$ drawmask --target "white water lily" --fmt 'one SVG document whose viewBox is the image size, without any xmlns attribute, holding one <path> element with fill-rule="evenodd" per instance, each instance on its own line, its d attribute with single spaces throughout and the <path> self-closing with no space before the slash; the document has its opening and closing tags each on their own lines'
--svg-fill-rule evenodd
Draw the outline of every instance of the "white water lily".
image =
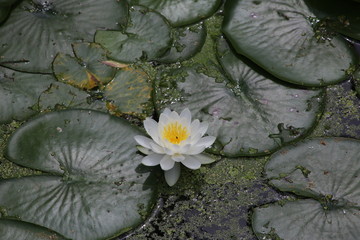
<svg viewBox="0 0 360 240">
<path fill-rule="evenodd" d="M 160 114 L 159 123 L 150 118 L 145 118 L 144 125 L 146 131 L 152 139 L 144 136 L 135 136 L 136 142 L 140 145 L 139 150 L 147 155 L 142 160 L 142 164 L 149 166 L 155 166 L 160 164 L 161 168 L 165 171 L 165 179 L 169 186 L 172 186 L 176 183 L 180 176 L 180 163 L 191 169 L 199 169 L 202 164 L 208 164 L 215 160 L 202 153 L 202 152 L 213 144 L 216 138 L 212 136 L 207 136 L 203 137 L 208 128 L 208 124 L 201 122 L 197 119 L 191 122 L 191 112 L 186 108 L 179 114 L 166 108 L 162 114 Z"/>
</svg>

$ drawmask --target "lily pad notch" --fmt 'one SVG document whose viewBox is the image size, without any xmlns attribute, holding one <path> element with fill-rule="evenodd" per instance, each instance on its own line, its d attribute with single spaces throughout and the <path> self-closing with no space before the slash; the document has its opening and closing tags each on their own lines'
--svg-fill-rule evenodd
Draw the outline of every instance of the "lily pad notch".
<svg viewBox="0 0 360 240">
<path fill-rule="evenodd" d="M 345 239 L 354 240 L 358 239 L 360 219 L 360 186 L 359 182 L 360 174 L 360 140 L 341 138 L 314 138 L 316 139 L 305 140 L 294 145 L 285 147 L 273 154 L 265 167 L 266 177 L 270 180 L 270 184 L 282 191 L 295 193 L 301 199 L 290 200 L 264 206 L 255 209 L 252 219 L 253 229 L 259 239 L 267 238 L 288 240 L 299 239 L 315 240 L 324 239 L 341 240 Z"/>
<path fill-rule="evenodd" d="M 136 143 L 133 136 L 143 134 L 139 129 L 122 119 L 100 112 L 88 110 L 68 110 L 45 114 L 31 120 L 19 128 L 11 137 L 6 150 L 7 157 L 17 164 L 42 171 L 42 175 L 0 181 L 0 205 L 8 217 L 16 217 L 20 220 L 48 228 L 61 234 L 66 238 L 84 240 L 106 239 L 123 233 L 139 225 L 149 214 L 154 203 L 156 180 L 152 178 L 151 170 L 141 165 L 141 155 L 137 153 Z"/>
</svg>

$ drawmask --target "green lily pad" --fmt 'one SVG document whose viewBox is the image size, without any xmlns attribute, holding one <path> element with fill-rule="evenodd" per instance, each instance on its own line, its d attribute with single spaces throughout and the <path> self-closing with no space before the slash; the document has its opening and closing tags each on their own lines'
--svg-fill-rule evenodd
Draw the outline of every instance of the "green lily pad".
<svg viewBox="0 0 360 240">
<path fill-rule="evenodd" d="M 249 0 L 235 0 L 226 2 L 224 13 L 225 15 L 223 27 L 223 31 L 237 52 L 246 56 L 270 73 L 284 81 L 306 86 L 323 86 L 340 82 L 346 79 L 345 71 L 353 64 L 357 63 L 358 59 L 352 47 L 341 37 L 333 34 L 322 27 L 315 15 L 308 7 L 303 0 L 261 0 L 257 1 Z"/>
<path fill-rule="evenodd" d="M 266 175 L 272 185 L 282 191 L 292 192 L 303 197 L 310 197 L 314 199 L 301 200 L 273 205 L 263 208 L 256 209 L 253 218 L 253 227 L 258 236 L 277 234 L 281 239 L 332 239 L 336 240 L 349 239 L 358 239 L 358 226 L 360 222 L 360 185 L 358 180 L 360 169 L 360 141 L 352 139 L 338 138 L 320 138 L 302 141 L 292 146 L 285 147 L 273 154 L 265 167 Z"/>
<path fill-rule="evenodd" d="M 151 99 L 152 88 L 152 84 L 150 83 L 148 75 L 141 69 L 135 69 L 130 67 L 126 67 L 118 71 L 114 79 L 105 87 L 104 92 L 104 96 L 108 102 L 107 106 L 110 112 L 117 114 L 117 115 L 126 114 L 136 115 L 142 118 L 149 117 L 147 116 L 152 115 L 153 109 L 153 105 Z"/>
<path fill-rule="evenodd" d="M 55 110 L 73 108 L 79 108 L 106 111 L 105 103 L 97 100 L 96 92 L 92 93 L 94 96 L 89 95 L 88 93 L 66 84 L 57 81 L 52 75 L 27 73 L 19 72 L 0 67 L 0 123 L 8 123 L 14 120 L 22 121 L 42 111 Z"/>
<path fill-rule="evenodd" d="M 171 44 L 170 27 L 165 18 L 156 12 L 147 9 L 139 6 L 130 8 L 130 22 L 127 28 L 123 31 L 97 31 L 95 37 L 95 42 L 99 43 L 110 52 L 109 56 L 117 61 L 124 62 L 134 62 L 138 60 L 152 60 L 164 54 Z"/>
<path fill-rule="evenodd" d="M 286 143 L 304 136 L 310 131 L 317 121 L 318 116 L 321 112 L 322 90 L 309 90 L 292 88 L 281 83 L 272 77 L 265 74 L 255 67 L 248 65 L 235 56 L 230 50 L 223 39 L 219 44 L 220 61 L 228 76 L 222 75 L 219 71 L 217 79 L 199 72 L 202 66 L 172 70 L 159 76 L 156 88 L 156 101 L 158 109 L 166 107 L 179 111 L 186 107 L 191 110 L 193 117 L 209 123 L 208 135 L 217 137 L 217 144 L 214 151 L 227 156 L 249 156 L 268 154 Z"/>
<path fill-rule="evenodd" d="M 90 109 L 95 110 L 106 112 L 107 111 L 104 100 L 102 102 L 102 95 L 98 96 L 99 92 L 90 92 L 88 93 L 79 89 L 64 83 L 58 82 L 56 81 L 49 86 L 46 90 L 39 95 L 37 107 L 39 111 L 60 110 L 72 108 L 86 109 Z"/>
<path fill-rule="evenodd" d="M 359 14 L 360 8 L 360 4 L 352 1 L 330 0 L 307 0 L 308 6 L 313 9 L 317 16 L 320 20 L 319 25 L 320 23 L 323 27 L 330 28 L 340 33 L 350 37 L 354 39 L 360 40 L 360 18 Z"/>
<path fill-rule="evenodd" d="M 11 15 L 7 20 L 0 28 L 0 65 L 2 65 L 19 70 L 33 72 L 52 73 L 51 64 L 57 53 L 68 54 L 72 54 L 71 43 L 76 42 L 92 42 L 95 31 L 99 29 L 118 29 L 127 22 L 128 6 L 126 1 L 106 0 L 102 1 L 92 0 L 85 0 L 80 2 L 76 0 L 67 0 L 61 1 L 49 0 L 45 1 L 41 0 L 24 0 L 13 9 Z"/>
<path fill-rule="evenodd" d="M 205 42 L 206 36 L 206 29 L 204 23 L 201 23 L 190 26 L 192 27 L 175 28 L 173 33 L 174 37 L 174 41 L 173 45 L 164 55 L 156 60 L 163 63 L 174 63 L 183 61 L 189 59 L 193 56 L 200 51 Z"/>
<path fill-rule="evenodd" d="M 139 129 L 131 125 L 125 120 L 99 112 L 87 110 L 67 110 L 43 115 L 30 121 L 17 130 L 10 139 L 6 151 L 7 158 L 18 164 L 43 171 L 43 175 L 4 180 L 0 182 L 0 205 L 5 217 L 16 217 L 20 220 L 39 225 L 55 231 L 68 238 L 81 240 L 106 239 L 115 236 L 140 224 L 148 214 L 153 202 L 155 181 L 150 179 L 150 170 L 141 165 L 142 156 L 138 154 L 134 137 L 142 133 Z"/>
<path fill-rule="evenodd" d="M 24 120 L 29 117 L 37 113 L 36 106 L 38 102 L 38 98 L 41 94 L 43 92 L 48 89 L 51 84 L 55 82 L 54 77 L 50 75 L 36 74 L 24 73 L 15 71 L 0 67 L 0 123 L 7 123 L 13 120 Z"/>
<path fill-rule="evenodd" d="M 106 56 L 106 52 L 100 45 L 93 43 L 79 43 L 77 44 L 72 44 L 73 48 L 75 57 L 69 56 L 71 55 L 61 53 L 57 55 L 53 63 L 53 67 L 54 73 L 57 79 L 62 82 L 72 85 L 81 89 L 86 89 L 90 90 L 96 87 L 100 87 L 112 80 L 116 72 L 116 69 L 108 66 L 102 62 L 107 60 Z"/>
<path fill-rule="evenodd" d="M 334 240 L 357 240 L 359 235 L 359 230 L 358 226 L 360 221 L 359 212 L 360 210 L 358 206 L 349 206 L 335 207 L 332 209 L 324 209 L 327 207 L 315 200 L 307 199 L 305 200 L 299 200 L 292 202 L 288 202 L 280 204 L 274 204 L 267 207 L 256 208 L 252 217 L 253 225 L 253 229 L 259 239 L 265 239 L 300 240 L 304 239 L 309 240 L 325 240 L 329 239 Z"/>
<path fill-rule="evenodd" d="M 0 235 L 2 240 L 11 240 L 15 239 L 28 240 L 65 240 L 67 239 L 60 235 L 59 234 L 42 227 L 27 223 L 15 220 L 5 219 L 0 219 Z"/>
<path fill-rule="evenodd" d="M 345 199 L 350 202 L 360 202 L 360 197 L 359 193 L 360 187 L 355 179 L 357 178 L 357 172 L 360 171 L 360 154 L 359 150 L 360 142 L 356 140 L 341 138 L 322 138 L 304 141 L 293 146 L 288 146 L 273 155 L 265 168 L 267 177 L 273 185 L 283 191 L 290 191 L 303 196 L 307 196 L 319 199 L 330 194 L 336 200 Z"/>
<path fill-rule="evenodd" d="M 219 0 L 199 0 L 195 1 L 191 0 L 131 0 L 130 2 L 133 4 L 137 4 L 142 5 L 155 10 L 159 12 L 166 17 L 173 26 L 180 26 L 192 24 L 197 22 L 210 16 L 219 8 L 221 1 Z"/>
</svg>

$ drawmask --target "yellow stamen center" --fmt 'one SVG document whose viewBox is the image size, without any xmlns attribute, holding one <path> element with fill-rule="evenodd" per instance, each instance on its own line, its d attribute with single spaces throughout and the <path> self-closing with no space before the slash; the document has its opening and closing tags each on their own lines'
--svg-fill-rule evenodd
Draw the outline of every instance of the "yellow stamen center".
<svg viewBox="0 0 360 240">
<path fill-rule="evenodd" d="M 162 137 L 166 139 L 171 143 L 176 144 L 178 144 L 189 137 L 189 133 L 187 128 L 181 124 L 177 122 L 174 122 L 167 124 L 163 129 L 162 133 Z"/>
</svg>

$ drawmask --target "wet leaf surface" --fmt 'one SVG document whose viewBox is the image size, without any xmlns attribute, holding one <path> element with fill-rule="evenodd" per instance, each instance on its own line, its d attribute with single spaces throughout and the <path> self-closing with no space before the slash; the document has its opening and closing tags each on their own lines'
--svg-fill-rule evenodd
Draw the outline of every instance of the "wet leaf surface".
<svg viewBox="0 0 360 240">
<path fill-rule="evenodd" d="M 31 96 L 29 103 L 30 109 L 23 105 L 17 105 L 25 114 L 31 109 L 32 113 L 18 118 L 23 120 L 38 111 L 33 112 L 34 103 L 37 109 L 41 111 L 57 111 L 70 107 L 97 109 L 103 111 L 107 110 L 140 126 L 143 117 L 152 115 L 152 106 L 142 103 L 141 96 L 146 98 L 149 85 L 138 80 L 143 79 L 142 74 L 130 74 L 125 69 L 130 68 L 134 70 L 145 69 L 152 80 L 157 71 L 173 68 L 160 76 L 155 85 L 155 91 L 164 93 L 164 98 L 156 98 L 158 114 L 165 107 L 179 107 L 179 112 L 187 103 L 181 106 L 181 101 L 186 100 L 177 86 L 189 82 L 189 90 L 193 81 L 196 88 L 202 80 L 206 79 L 201 87 L 205 88 L 213 83 L 238 98 L 240 89 L 246 89 L 245 93 L 254 93 L 246 86 L 258 86 L 258 84 L 240 84 L 241 67 L 228 59 L 232 54 L 227 47 L 222 48 L 216 53 L 216 47 L 210 43 L 220 35 L 222 18 L 227 12 L 219 11 L 215 16 L 195 25 L 169 29 L 171 34 L 170 44 L 159 52 L 159 56 L 149 63 L 144 63 L 147 58 L 147 53 L 139 50 L 139 45 L 135 44 L 127 51 L 139 53 L 140 58 L 134 65 L 130 65 L 112 60 L 105 61 L 106 65 L 121 69 L 115 84 L 106 84 L 107 89 L 102 88 L 89 91 L 84 91 L 64 83 L 54 81 L 37 97 Z M 250 212 L 253 207 L 282 199 L 288 194 L 271 189 L 261 175 L 266 160 L 258 157 L 251 157 L 246 159 L 223 158 L 217 163 L 203 167 L 197 171 L 184 171 L 177 185 L 171 188 L 162 188 L 163 203 L 157 206 L 156 214 L 151 217 L 151 221 L 143 225 L 130 234 L 127 239 L 141 240 L 154 239 L 164 240 L 173 239 L 236 239 L 253 240 L 257 238 L 251 229 Z M 341 136 L 359 138 L 360 129 L 359 100 L 354 89 L 356 81 L 352 79 L 341 84 L 331 86 L 326 89 L 326 109 L 312 136 Z M 277 204 L 263 210 L 257 210 L 262 219 L 279 228 L 287 227 L 295 230 L 288 233 L 291 239 L 297 238 L 292 235 L 299 229 L 307 218 L 301 214 L 310 215 L 316 213 L 318 222 L 313 224 L 315 228 L 324 220 L 322 216 L 326 202 L 333 203 L 329 197 L 320 199 L 320 203 L 314 200 L 296 201 L 296 206 L 288 201 L 281 201 L 281 206 L 276 208 Z M 20 122 L 14 121 L 9 124 L 0 125 L 0 179 L 12 177 L 19 177 L 31 174 L 41 174 L 28 168 L 21 168 L 17 165 L 3 158 L 3 149 L 12 131 L 20 126 Z M 320 40 L 331 38 L 335 32 L 326 30 L 338 21 L 346 29 L 347 22 L 350 18 L 346 15 L 331 19 L 324 17 L 316 13 L 317 18 L 311 18 L 316 36 Z M 72 181 L 74 187 L 69 189 L 81 189 L 77 192 L 68 190 L 68 194 L 89 193 L 76 185 L 82 181 L 74 178 L 69 179 L 69 175 L 62 175 L 61 182 L 54 181 L 52 186 L 48 173 L 44 173 L 42 177 L 47 180 L 48 188 L 46 193 L 44 183 L 40 183 L 35 187 L 43 186 L 44 195 L 49 195 L 49 202 L 55 206 L 59 195 L 53 191 L 49 194 L 53 187 Z M 274 142 L 283 142 L 295 140 L 299 129 L 280 124 L 276 128 L 276 133 L 272 135 Z M 325 211 L 326 220 L 339 220 L 350 225 L 357 221 L 346 213 L 357 213 L 356 211 L 346 210 L 342 212 L 346 219 L 332 217 L 340 211 Z M 301 219 L 295 219 L 292 224 L 288 226 L 279 225 L 272 219 L 268 219 L 269 215 L 278 217 L 279 221 L 290 221 L 281 213 L 285 209 L 289 216 L 298 210 L 298 215 Z M 4 106 L 16 109 L 10 104 L 11 99 L 20 99 L 15 103 L 22 103 L 24 93 L 16 95 L 13 86 L 21 81 L 12 79 L 16 83 L 4 86 L 10 86 L 4 93 L 11 91 L 10 100 L 5 99 Z M 337 233 L 326 235 L 327 239 L 335 239 L 339 235 L 343 239 L 353 239 L 353 231 L 343 232 L 343 226 Z M 269 74 L 255 67 L 257 73 L 278 83 L 283 87 L 294 88 L 292 84 L 282 84 Z M 30 93 L 38 87 L 37 83 L 33 79 L 34 89 L 29 80 L 29 84 L 22 83 L 23 90 Z M 76 148 L 85 146 L 92 147 L 94 139 L 98 139 L 98 135 L 83 144 L 70 143 Z M 25 187 L 30 185 L 26 180 L 34 177 L 25 177 L 20 185 L 25 185 L 21 188 L 17 185 L 12 188 L 28 191 Z M 97 190 L 99 186 L 91 180 L 86 179 L 86 183 L 93 184 L 94 190 L 101 195 L 104 188 Z M 115 103 L 125 109 L 132 106 L 131 115 L 123 113 L 121 109 L 116 107 Z M 113 30 L 121 30 L 127 37 L 135 35 L 127 34 L 124 21 L 121 27 Z M 205 45 L 197 44 L 200 35 L 206 35 Z M 212 150 L 220 152 L 223 146 L 218 142 Z M 196 26 L 206 25 L 200 32 L 193 34 Z M 140 99 L 132 99 L 127 93 L 133 91 Z M 318 107 L 317 103 L 319 99 L 313 98 L 309 105 Z M 249 61 L 235 54 L 239 58 L 247 65 L 254 67 Z M 331 0 L 327 6 L 339 7 L 335 0 Z M 249 149 L 249 154 L 261 154 L 253 148 Z M 320 238 L 316 228 L 309 239 L 314 236 Z M 317 66 L 313 61 L 304 71 Z M 207 112 L 207 106 L 201 109 L 199 116 Z M 259 237 L 275 239 L 275 234 Z M 3 108 L 0 103 L 0 112 L 5 113 L 9 109 Z M 149 28 L 157 28 L 158 24 L 149 25 L 143 24 Z M 95 193 L 88 199 L 96 203 Z M 57 217 L 46 219 L 48 223 L 54 222 Z M 87 130 L 95 129 L 94 120 Z M 285 18 L 290 15 L 280 12 L 280 17 Z M 7 213 L 0 207 L 0 217 Z M 258 231 L 265 231 L 269 230 L 261 225 Z M 107 132 L 107 123 L 103 123 L 102 129 Z M 222 121 L 227 122 L 232 122 L 224 115 Z M 222 66 L 217 63 L 216 54 L 219 56 Z M 86 208 L 83 215 L 92 216 Z M 338 1 L 344 5 L 352 0 Z M 275 91 L 272 95 L 275 101 L 278 93 Z M 248 135 L 238 141 L 248 141 Z M 305 168 L 297 168 L 302 172 L 307 173 Z M 256 88 L 256 92 L 263 91 L 262 87 Z M 328 225 L 324 224 L 324 231 L 328 231 Z M 135 110 L 141 113 L 133 117 Z M 285 42 L 282 47 L 292 46 Z M 69 44 L 70 51 L 64 54 L 73 54 Z M 8 122 L 19 117 L 10 117 Z M 345 72 L 351 73 L 353 66 Z M 192 80 L 187 71 L 194 75 Z M 57 132 L 65 130 L 56 127 Z M 141 85 L 146 91 L 141 93 Z M 68 205 L 62 205 L 64 209 L 68 209 Z M 144 206 L 139 205 L 140 213 Z M 15 230 L 14 236 L 21 231 Z M 4 57 L 0 54 L 0 63 Z M 22 146 L 27 146 L 28 142 L 24 142 Z M 132 24 L 130 21 L 128 26 L 129 30 Z M 38 228 L 28 227 L 34 231 Z M 296 109 L 289 108 L 291 113 Z M 255 5 L 261 1 L 253 1 Z M 330 57 L 323 54 L 324 59 Z M 258 105 L 266 105 L 265 101 Z M 311 232 L 314 228 L 306 228 Z M 186 3 L 183 0 L 179 6 Z M 8 46 L 0 45 L 2 49 Z M 24 206 L 30 206 L 27 201 Z M 76 222 L 70 218 L 70 223 Z M 18 228 L 25 222 L 20 222 Z M 300 88 L 294 87 L 298 90 L 305 90 Z M 0 88 L 3 84 L 0 79 Z M 0 99 L 3 94 L 0 90 Z M 71 156 L 73 151 L 68 150 Z M 356 26 L 350 21 L 352 27 Z M 161 62 L 162 55 L 165 60 Z M 56 173 L 50 175 L 57 177 Z M 95 9 L 94 14 L 99 14 Z M 13 240 L 13 235 L 8 239 Z M 148 11 L 142 11 L 143 15 Z M 338 229 L 334 227 L 330 231 Z M 41 75 L 32 74 L 36 77 Z M 307 6 L 313 11 L 309 4 Z M 166 64 L 173 62 L 177 64 Z"/>
<path fill-rule="evenodd" d="M 37 113 L 37 106 L 38 98 L 43 91 L 47 90 L 50 85 L 55 82 L 54 76 L 49 75 L 44 75 L 24 73 L 14 71 L 4 68 L 0 67 L 0 123 L 7 123 L 13 120 L 24 120 L 29 117 Z"/>
<path fill-rule="evenodd" d="M 327 195 L 332 195 L 334 199 L 345 199 L 350 202 L 357 203 L 360 199 L 360 189 L 356 180 L 360 166 L 359 160 L 360 152 L 358 152 L 360 142 L 356 140 L 341 138 L 320 138 L 303 141 L 293 146 L 285 147 L 273 155 L 265 168 L 267 178 L 269 178 L 271 184 L 283 191 L 290 191 L 302 196 L 307 196 L 319 199 Z"/>
<path fill-rule="evenodd" d="M 87 110 L 70 110 L 46 114 L 34 119 L 21 127 L 10 139 L 6 154 L 12 161 L 20 165 L 43 171 L 43 175 L 4 180 L 0 182 L 0 204 L 5 217 L 16 217 L 20 220 L 46 227 L 72 239 L 101 239 L 108 238 L 128 230 L 138 225 L 149 212 L 154 194 L 154 185 L 156 181 L 149 179 L 151 170 L 140 165 L 142 156 L 137 154 L 136 143 L 133 137 L 143 133 L 124 120 L 99 112 Z"/>
<path fill-rule="evenodd" d="M 51 73 L 51 64 L 57 53 L 68 54 L 72 54 L 71 43 L 86 41 L 92 41 L 94 33 L 98 29 L 119 29 L 119 26 L 126 24 L 128 7 L 126 1 L 106 0 L 102 1 L 92 0 L 85 0 L 80 2 L 76 0 L 70 0 L 58 1 L 52 0 L 44 1 L 38 0 L 34 1 L 28 0 L 24 0 L 13 9 L 11 15 L 7 20 L 0 28 L 0 65 L 7 66 L 19 70 L 33 72 Z"/>
<path fill-rule="evenodd" d="M 321 112 L 321 91 L 300 89 L 285 85 L 252 65 L 248 65 L 233 54 L 222 38 L 219 48 L 220 61 L 227 75 L 220 74 L 217 79 L 198 72 L 201 66 L 195 66 L 191 68 L 175 69 L 162 73 L 158 79 L 159 88 L 156 93 L 157 103 L 161 105 L 161 100 L 166 102 L 165 106 L 180 111 L 187 106 L 192 112 L 193 117 L 209 123 L 208 135 L 217 136 L 217 143 L 215 152 L 229 156 L 268 154 L 288 142 L 304 136 L 316 123 L 318 116 Z"/>
<path fill-rule="evenodd" d="M 142 5 L 157 11 L 166 17 L 173 26 L 179 26 L 188 25 L 199 21 L 210 16 L 217 10 L 220 5 L 221 1 L 219 0 L 199 0 L 195 1 L 191 0 L 131 0 L 130 3 Z"/>
<path fill-rule="evenodd" d="M 106 111 L 105 103 L 93 97 L 86 92 L 66 84 L 59 82 L 51 75 L 26 73 L 15 71 L 5 68 L 0 67 L 0 123 L 8 123 L 14 120 L 22 121 L 27 119 L 32 116 L 37 114 L 42 111 L 57 110 L 72 108 L 79 108 Z"/>
<path fill-rule="evenodd" d="M 322 205 L 317 201 L 309 199 L 298 200 L 297 201 L 271 205 L 267 207 L 256 208 L 253 218 L 253 227 L 259 239 L 274 239 L 293 240 L 297 239 L 320 240 L 330 239 L 335 240 L 341 240 L 345 239 L 354 240 L 358 239 L 358 229 L 357 227 L 360 220 L 358 208 L 341 208 L 329 210 L 325 210 L 323 205 Z"/>
<path fill-rule="evenodd" d="M 238 53 L 246 56 L 270 73 L 284 81 L 306 86 L 322 86 L 337 83 L 346 79 L 345 70 L 359 61 L 354 51 L 344 39 L 323 27 L 312 11 L 308 7 L 303 0 L 299 1 L 295 0 L 287 1 L 270 1 L 236 0 L 227 2 L 224 12 L 225 16 L 224 20 L 223 29 L 224 33 Z"/>
<path fill-rule="evenodd" d="M 5 219 L 0 219 L 0 234 L 1 238 L 5 240 L 10 239 L 33 240 L 65 240 L 67 239 L 60 235 L 59 234 L 42 227 L 27 223 L 15 220 Z"/>
<path fill-rule="evenodd" d="M 109 51 L 109 57 L 117 61 L 124 62 L 134 62 L 138 60 L 152 60 L 164 54 L 166 50 L 170 48 L 171 43 L 170 28 L 165 18 L 156 12 L 147 9 L 139 6 L 130 8 L 129 18 L 130 24 L 122 31 L 97 31 L 95 37 L 95 42 L 99 43 Z"/>
<path fill-rule="evenodd" d="M 94 88 L 98 88 L 111 81 L 114 76 L 116 72 L 116 69 L 106 65 L 107 64 L 102 63 L 107 60 L 106 56 L 106 52 L 100 45 L 93 43 L 78 43 L 72 45 L 73 47 L 75 58 L 69 55 L 65 55 L 61 53 L 57 55 L 53 63 L 53 67 L 54 73 L 57 79 L 62 82 L 72 85 L 81 89 L 86 89 L 90 90 Z"/>
<path fill-rule="evenodd" d="M 201 23 L 188 27 L 178 28 L 173 29 L 174 40 L 173 46 L 162 56 L 156 60 L 162 63 L 174 63 L 183 61 L 189 59 L 201 50 L 206 38 L 206 31 L 205 26 Z"/>
<path fill-rule="evenodd" d="M 291 146 L 284 147 L 273 155 L 265 167 L 266 176 L 272 185 L 282 191 L 292 192 L 302 197 L 309 197 L 313 199 L 300 200 L 272 205 L 256 209 L 253 218 L 254 230 L 260 239 L 263 235 L 270 236 L 276 235 L 283 239 L 332 239 L 336 240 L 345 239 L 358 239 L 358 225 L 360 221 L 360 188 L 358 179 L 360 170 L 360 152 L 358 151 L 360 144 L 358 140 L 343 138 L 316 138 L 303 141 Z"/>
<path fill-rule="evenodd" d="M 109 111 L 119 115 L 124 114 L 129 114 L 136 115 L 142 118 L 144 118 L 150 114 L 147 112 L 152 112 L 153 106 L 151 99 L 152 85 L 147 74 L 143 70 L 130 67 L 126 67 L 118 71 L 114 79 L 108 84 L 104 90 L 104 96 L 108 102 L 107 105 Z"/>
<path fill-rule="evenodd" d="M 59 82 L 53 82 L 46 91 L 42 92 L 39 96 L 37 105 L 40 111 L 51 111 L 62 110 L 71 108 L 88 109 L 96 110 L 106 112 L 107 110 L 105 104 L 105 100 L 99 99 L 98 92 L 86 92 L 72 86 Z M 99 96 L 102 98 L 102 95 Z"/>
</svg>

